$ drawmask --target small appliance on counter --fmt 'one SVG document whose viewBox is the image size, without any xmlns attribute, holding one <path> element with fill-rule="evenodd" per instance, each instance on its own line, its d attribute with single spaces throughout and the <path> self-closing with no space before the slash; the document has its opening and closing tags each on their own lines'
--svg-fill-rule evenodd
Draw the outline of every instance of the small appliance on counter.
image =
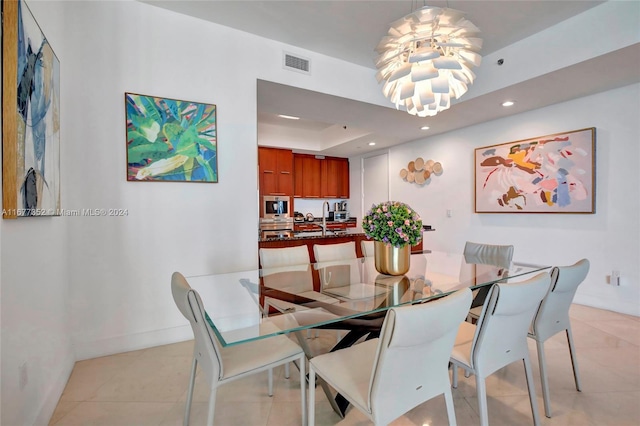
<svg viewBox="0 0 640 426">
<path fill-rule="evenodd" d="M 308 222 L 312 222 L 314 221 L 314 217 L 313 214 L 309 213 L 306 214 L 306 219 Z"/>
<path fill-rule="evenodd" d="M 333 212 L 333 215 L 334 221 L 346 221 L 350 218 L 349 213 L 350 212 L 344 211 L 335 211 L 337 212 Z"/>
<path fill-rule="evenodd" d="M 295 211 L 294 214 L 294 221 L 297 222 L 304 222 L 305 218 L 305 217 L 302 213 Z"/>
</svg>

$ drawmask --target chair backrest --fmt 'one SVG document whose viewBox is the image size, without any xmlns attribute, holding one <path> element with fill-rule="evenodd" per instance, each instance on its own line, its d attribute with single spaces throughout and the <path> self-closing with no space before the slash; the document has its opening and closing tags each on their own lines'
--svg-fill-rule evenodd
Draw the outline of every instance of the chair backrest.
<svg viewBox="0 0 640 426">
<path fill-rule="evenodd" d="M 262 269 L 268 269 L 288 266 L 309 264 L 310 260 L 309 253 L 306 245 L 299 246 L 282 248 L 259 248 L 259 255 L 260 261 Z"/>
<path fill-rule="evenodd" d="M 375 254 L 374 249 L 374 241 L 365 240 L 361 240 L 361 250 L 364 258 L 365 257 L 374 257 Z"/>
<path fill-rule="evenodd" d="M 551 272 L 551 284 L 532 322 L 532 330 L 536 338 L 543 341 L 557 333 L 566 329 L 569 327 L 569 309 L 578 287 L 584 280 L 589 272 L 590 264 L 587 259 L 582 259 L 573 265 L 569 266 L 553 268 Z"/>
<path fill-rule="evenodd" d="M 353 283 L 357 283 L 361 281 L 360 272 L 357 261 L 355 241 L 343 243 L 320 245 L 316 243 L 313 247 L 314 254 L 318 269 L 322 288 L 341 286 Z"/>
<path fill-rule="evenodd" d="M 193 331 L 195 342 L 194 353 L 199 365 L 205 373 L 207 380 L 210 384 L 218 381 L 224 375 L 223 364 L 220 349 L 216 336 L 205 318 L 205 313 L 201 299 L 198 293 L 192 289 L 183 275 L 178 272 L 173 272 L 171 282 L 172 295 L 177 306 L 180 311 L 190 323 Z"/>
<path fill-rule="evenodd" d="M 510 268 L 513 256 L 514 246 L 512 245 L 494 245 L 470 242 L 466 242 L 464 249 L 464 256 L 467 263 L 483 264 L 496 266 L 507 269 Z"/>
<path fill-rule="evenodd" d="M 261 274 L 264 285 L 271 288 L 296 292 L 308 291 L 313 289 L 313 278 L 308 249 L 306 245 L 282 248 L 260 248 L 259 251 L 260 262 L 262 267 Z"/>
<path fill-rule="evenodd" d="M 479 376 L 486 377 L 501 368 L 517 360 L 523 359 L 528 351 L 527 336 L 532 319 L 540 304 L 550 284 L 550 277 L 548 273 L 543 272 L 525 281 L 514 283 L 494 284 L 491 288 L 476 327 L 471 350 L 471 364 Z"/>
<path fill-rule="evenodd" d="M 448 364 L 459 326 L 464 320 L 468 312 L 471 301 L 471 291 L 467 288 L 440 299 L 426 303 L 394 308 L 388 311 L 382 328 L 369 387 L 369 402 L 375 424 L 387 424 L 412 408 L 444 392 L 450 385 L 448 370 Z"/>
<path fill-rule="evenodd" d="M 355 242 L 353 241 L 342 243 L 321 245 L 316 243 L 313 247 L 314 254 L 316 262 L 326 262 L 349 259 L 355 259 L 356 257 Z"/>
</svg>

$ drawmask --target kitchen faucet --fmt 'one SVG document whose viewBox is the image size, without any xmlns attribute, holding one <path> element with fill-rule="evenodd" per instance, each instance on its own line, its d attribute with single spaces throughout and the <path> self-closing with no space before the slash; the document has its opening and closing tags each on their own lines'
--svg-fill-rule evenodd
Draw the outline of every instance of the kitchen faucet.
<svg viewBox="0 0 640 426">
<path fill-rule="evenodd" d="M 326 199 L 323 203 L 322 210 L 322 237 L 326 236 L 326 214 L 324 213 L 328 213 L 330 208 L 329 203 Z M 325 209 L 325 205 L 326 207 L 326 212 Z"/>
</svg>

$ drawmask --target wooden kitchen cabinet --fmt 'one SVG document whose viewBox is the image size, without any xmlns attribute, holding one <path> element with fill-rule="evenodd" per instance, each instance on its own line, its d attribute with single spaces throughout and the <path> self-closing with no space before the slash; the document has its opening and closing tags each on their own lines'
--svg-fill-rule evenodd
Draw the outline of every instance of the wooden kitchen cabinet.
<svg viewBox="0 0 640 426">
<path fill-rule="evenodd" d="M 294 163 L 293 152 L 290 150 L 271 148 L 259 147 L 258 152 L 260 195 L 277 195 L 292 196 L 294 191 L 293 172 Z"/>
<path fill-rule="evenodd" d="M 294 187 L 293 196 L 297 198 L 302 198 L 304 193 L 303 188 L 304 184 L 302 176 L 303 170 L 303 157 L 294 153 L 294 171 L 293 175 L 294 179 Z"/>
<path fill-rule="evenodd" d="M 321 185 L 321 181 L 322 177 L 321 172 L 322 160 L 316 158 L 312 155 L 302 154 L 294 154 L 294 196 L 301 198 L 319 198 L 322 196 Z"/>
<path fill-rule="evenodd" d="M 343 158 L 328 157 L 324 159 L 322 178 L 322 198 L 349 198 L 349 159 Z"/>
<path fill-rule="evenodd" d="M 294 231 L 297 232 L 312 232 L 321 231 L 322 227 L 318 224 L 312 223 L 295 223 L 294 226 Z"/>
<path fill-rule="evenodd" d="M 316 198 L 334 199 L 349 198 L 349 162 L 347 158 L 329 157 L 321 158 L 317 158 L 313 155 L 303 154 L 294 154 L 294 197 L 311 199 Z"/>
</svg>

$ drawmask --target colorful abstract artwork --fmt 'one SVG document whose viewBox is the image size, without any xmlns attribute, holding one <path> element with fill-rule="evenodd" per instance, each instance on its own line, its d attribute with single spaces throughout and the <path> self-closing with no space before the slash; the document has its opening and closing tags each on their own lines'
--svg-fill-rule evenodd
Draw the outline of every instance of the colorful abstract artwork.
<svg viewBox="0 0 640 426">
<path fill-rule="evenodd" d="M 3 217 L 12 218 L 23 216 L 56 216 L 60 214 L 60 63 L 48 41 L 25 3 L 19 2 L 3 2 L 3 212 Z"/>
<path fill-rule="evenodd" d="M 172 181 L 195 182 L 218 182 L 217 151 L 217 126 L 215 105 L 129 93 L 125 93 L 126 126 L 127 138 L 127 181 Z"/>
<path fill-rule="evenodd" d="M 595 127 L 573 131 L 485 147 L 477 148 L 475 152 L 475 213 L 595 213 Z"/>
</svg>

